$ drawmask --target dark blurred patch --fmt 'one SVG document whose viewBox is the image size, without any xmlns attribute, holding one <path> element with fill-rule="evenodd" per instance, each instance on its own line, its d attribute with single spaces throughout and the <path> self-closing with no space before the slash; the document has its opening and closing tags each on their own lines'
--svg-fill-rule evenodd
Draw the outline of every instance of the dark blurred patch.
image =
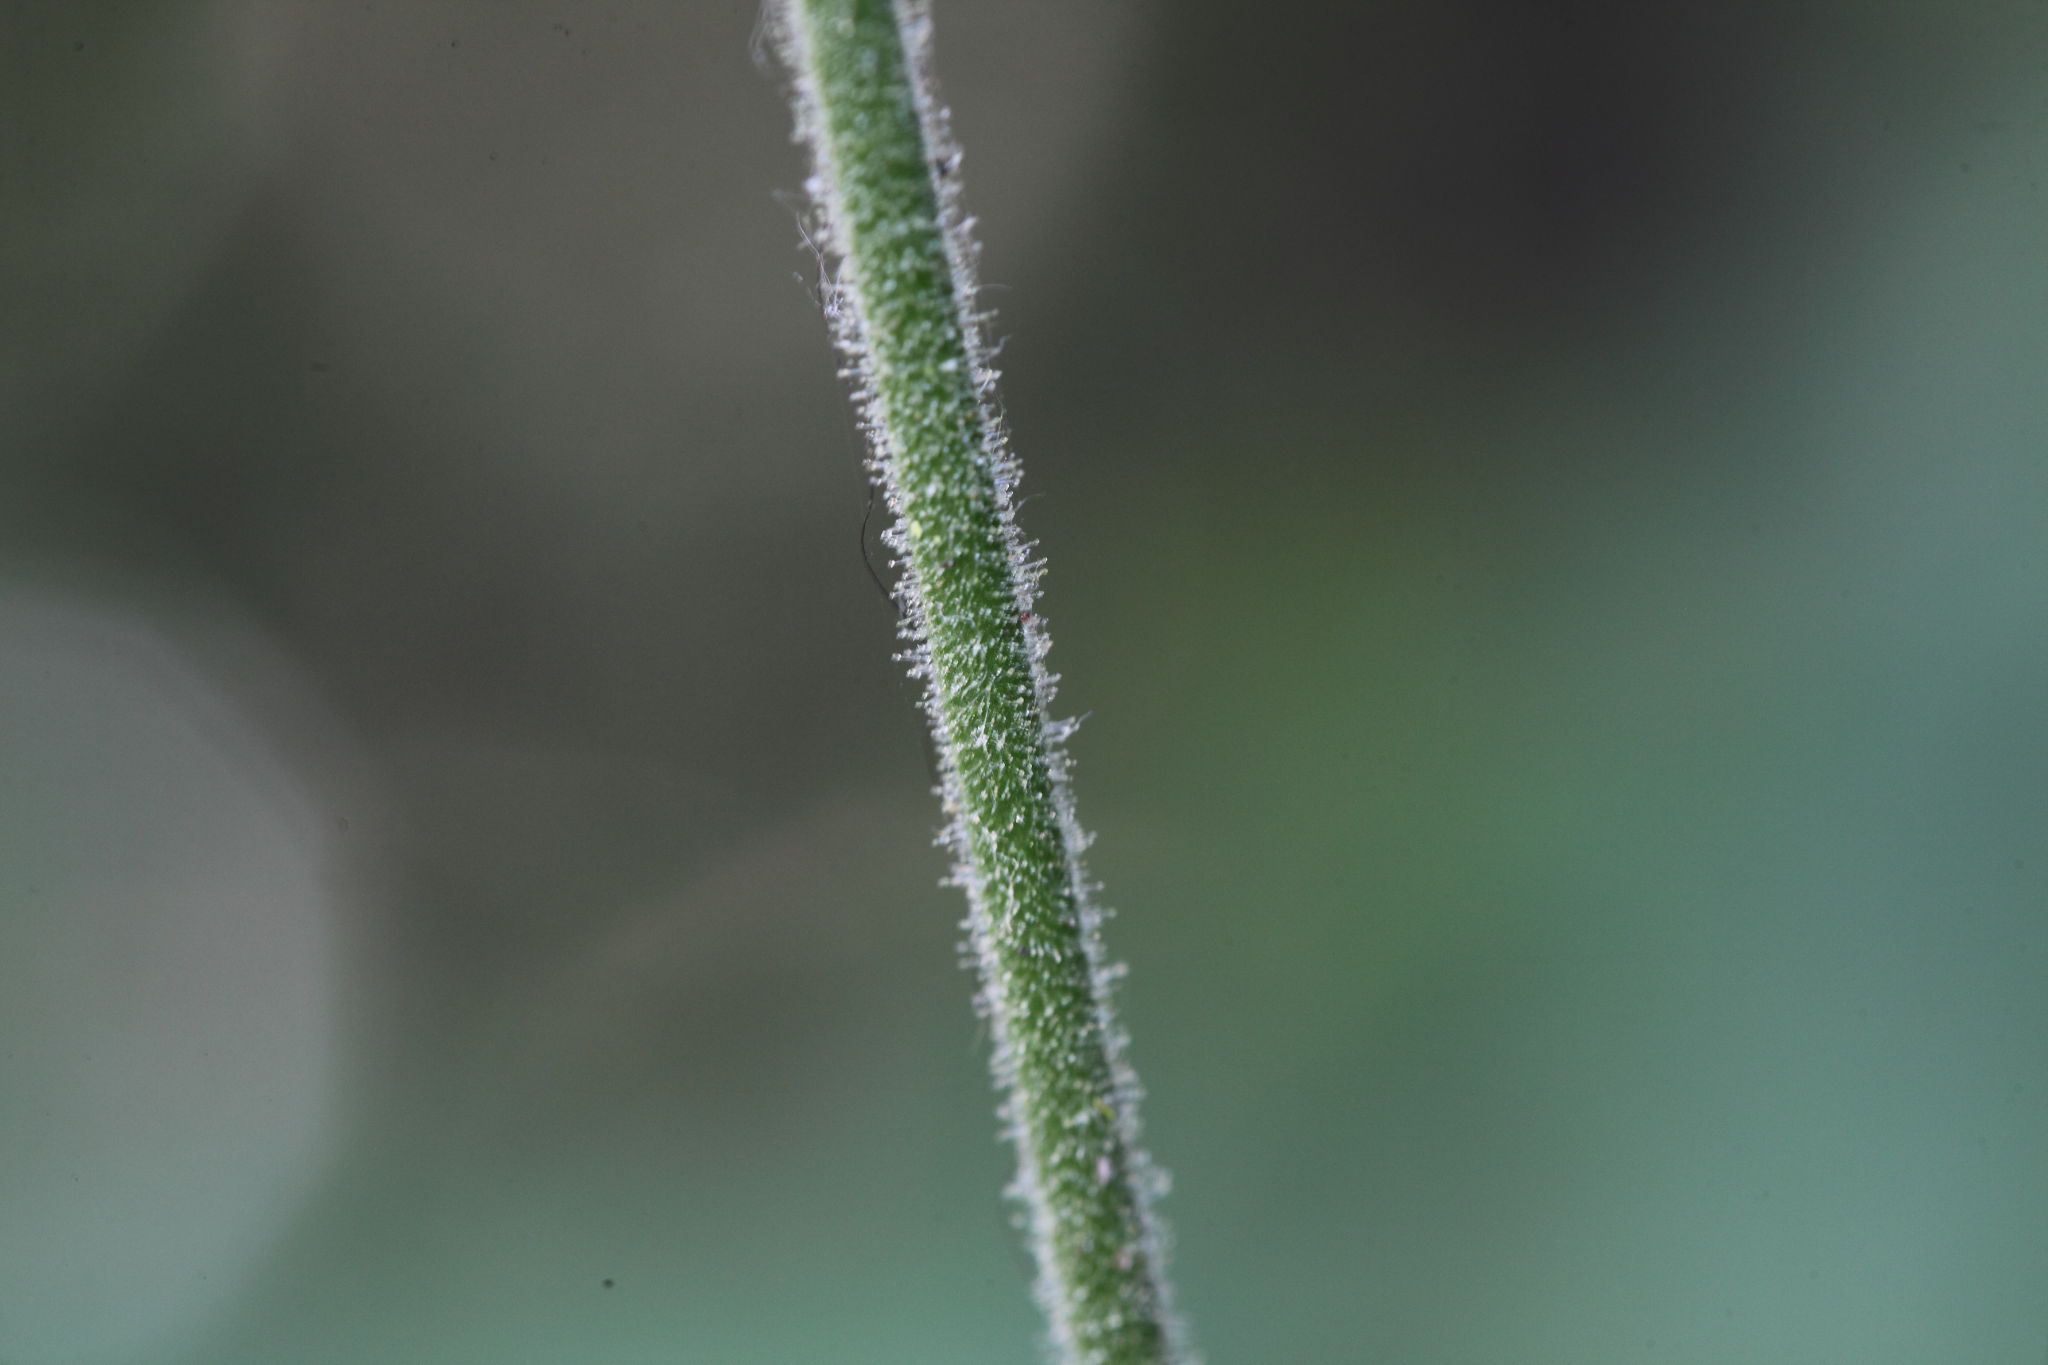
<svg viewBox="0 0 2048 1365">
<path fill-rule="evenodd" d="M 286 193 L 256 193 L 209 270 L 74 436 L 17 478 L 39 542 L 175 591 L 220 593 L 249 609 L 321 680 L 326 695 L 373 751 L 407 825 L 391 856 L 417 899 L 398 917 L 412 953 L 455 976 L 488 983 L 532 956 L 547 960 L 603 922 L 605 909 L 664 886 L 754 821 L 775 819 L 841 751 L 843 774 L 893 750 L 912 791 L 920 787 L 915 713 L 900 701 L 887 618 L 874 605 L 857 550 L 859 472 L 846 462 L 847 500 L 752 525 L 683 479 L 630 483 L 603 462 L 615 449 L 551 443 L 493 396 L 530 381 L 530 369 L 469 332 L 475 321 L 416 275 L 354 290 L 345 303 L 369 325 L 336 332 L 337 300 Z M 746 468 L 736 454 L 775 439 L 721 414 L 734 405 L 731 390 L 660 404 L 637 392 L 627 439 L 659 449 L 675 467 Z M 568 501 L 530 472 L 546 462 L 615 480 L 631 494 Z M 558 380 L 557 408 L 600 414 L 609 394 L 580 375 Z M 900 727 L 878 735 L 856 722 L 883 706 Z M 771 678 L 758 660 L 779 649 L 785 665 Z"/>
<path fill-rule="evenodd" d="M 1349 129 L 1352 145 L 1368 149 L 1373 131 L 1394 140 L 1347 164 L 1344 147 L 1331 149 L 1338 170 L 1317 208 L 1317 237 L 1338 233 L 1344 221 L 1372 221 L 1411 273 L 1414 292 L 1476 324 L 1522 320 L 1625 291 L 1641 262 L 1697 231 L 1746 128 L 1733 74 L 1743 60 L 1715 27 L 1677 7 L 1488 3 L 1444 12 L 1445 30 L 1427 35 L 1415 62 L 1398 67 L 1399 45 L 1387 45 L 1382 77 L 1394 108 L 1359 99 L 1353 108 L 1373 116 L 1371 126 Z"/>
<path fill-rule="evenodd" d="M 1146 336 L 1179 335 L 1212 356 L 1300 356 L 1381 334 L 1424 343 L 1441 336 L 1452 353 L 1498 350 L 1626 307 L 1659 272 L 1677 272 L 1737 195 L 1776 76 L 1780 31 L 1720 6 L 1633 7 L 1588 0 L 1468 0 L 1460 5 L 1292 6 L 1284 23 L 1214 8 L 1166 31 L 1153 123 L 1127 132 L 1119 188 L 1087 228 L 1110 245 L 1082 255 L 1093 286 L 1129 296 Z M 1144 356 L 1146 350 L 1104 338 L 1094 355 Z M 1184 328 L 1161 328 L 1160 315 L 1179 316 Z"/>
</svg>

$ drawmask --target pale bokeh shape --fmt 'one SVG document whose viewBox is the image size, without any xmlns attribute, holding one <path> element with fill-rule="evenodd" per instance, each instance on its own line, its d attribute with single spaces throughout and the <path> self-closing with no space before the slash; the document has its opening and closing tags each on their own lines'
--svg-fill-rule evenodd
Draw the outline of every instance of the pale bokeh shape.
<svg viewBox="0 0 2048 1365">
<path fill-rule="evenodd" d="M 330 1121 L 337 991 L 325 871 L 332 822 L 233 704 L 142 621 L 55 596 L 0 590 L 0 1360 L 48 1365 L 113 1365 L 148 1358 L 220 1307 L 252 1271 L 318 1175 Z"/>
</svg>

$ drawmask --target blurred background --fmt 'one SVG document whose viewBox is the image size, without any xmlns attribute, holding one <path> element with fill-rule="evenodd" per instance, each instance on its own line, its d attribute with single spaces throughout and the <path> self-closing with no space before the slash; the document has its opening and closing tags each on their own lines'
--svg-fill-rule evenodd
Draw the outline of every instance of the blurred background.
<svg viewBox="0 0 2048 1365">
<path fill-rule="evenodd" d="M 1180 1294 L 1213 1363 L 2037 1365 L 2048 1355 L 2048 728 L 2048 10 L 2027 2 L 1618 5 L 1595 0 L 1390 0 L 1374 5 L 938 0 L 939 67 L 957 117 L 1037 538 L 1076 758 L 1157 1157 L 1174 1172 Z M 10 1365 L 1030 1363 L 1037 1333 L 944 868 L 920 724 L 864 554 L 862 458 L 791 204 L 805 174 L 751 1 L 14 0 L 0 25 L 0 1361 Z"/>
</svg>

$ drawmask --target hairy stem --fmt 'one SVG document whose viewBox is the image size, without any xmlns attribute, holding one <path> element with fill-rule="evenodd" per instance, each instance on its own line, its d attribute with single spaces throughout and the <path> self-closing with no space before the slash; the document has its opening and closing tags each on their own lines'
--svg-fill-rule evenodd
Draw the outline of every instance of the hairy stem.
<svg viewBox="0 0 2048 1365">
<path fill-rule="evenodd" d="M 969 896 L 968 930 L 981 972 L 980 1002 L 994 1035 L 993 1068 L 1020 1168 L 1013 1192 L 1026 1209 L 1056 1359 L 1071 1365 L 1154 1365 L 1191 1359 L 1181 1347 L 1163 1272 L 1164 1236 L 1150 1206 L 1162 1181 L 1137 1143 L 1136 1088 L 1110 1002 L 1114 972 L 1100 954 L 1099 921 L 1078 857 L 1085 842 L 1068 797 L 1062 726 L 1048 719 L 1053 679 L 1041 662 L 1050 641 L 1034 608 L 1038 572 L 1011 514 L 1017 466 L 1005 447 L 976 297 L 974 249 L 958 204 L 958 160 L 928 71 L 929 14 L 920 0 L 781 0 L 781 43 L 793 74 L 799 134 L 813 152 L 812 193 L 822 240 L 837 274 L 826 295 L 871 442 L 871 468 L 896 519 L 889 541 L 899 556 L 908 658 L 922 684 L 937 746 L 956 877 Z"/>
</svg>

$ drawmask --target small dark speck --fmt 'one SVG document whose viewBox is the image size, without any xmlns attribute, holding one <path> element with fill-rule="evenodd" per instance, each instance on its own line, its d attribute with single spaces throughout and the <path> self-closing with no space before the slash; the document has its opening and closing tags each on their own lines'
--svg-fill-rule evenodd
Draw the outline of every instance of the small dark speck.
<svg viewBox="0 0 2048 1365">
<path fill-rule="evenodd" d="M 448 45 L 450 49 L 459 49 L 460 45 L 460 38 L 450 38 Z"/>
<path fill-rule="evenodd" d="M 351 827 L 350 820 L 346 817 L 338 817 L 337 822 L 338 830 L 343 833 L 349 832 Z"/>
<path fill-rule="evenodd" d="M 331 368 L 329 363 L 322 361 L 311 361 L 310 366 L 311 372 L 321 374 L 330 372 Z"/>
<path fill-rule="evenodd" d="M 82 40 L 75 40 L 72 45 L 73 52 L 83 52 L 86 48 L 87 44 Z"/>
<path fill-rule="evenodd" d="M 615 1287 L 615 1280 L 611 1278 L 605 1278 L 602 1282 L 602 1287 L 608 1290 Z"/>
<path fill-rule="evenodd" d="M 1972 171 L 1972 163 L 1967 162 L 1959 163 L 1960 171 L 1967 172 Z"/>
</svg>

